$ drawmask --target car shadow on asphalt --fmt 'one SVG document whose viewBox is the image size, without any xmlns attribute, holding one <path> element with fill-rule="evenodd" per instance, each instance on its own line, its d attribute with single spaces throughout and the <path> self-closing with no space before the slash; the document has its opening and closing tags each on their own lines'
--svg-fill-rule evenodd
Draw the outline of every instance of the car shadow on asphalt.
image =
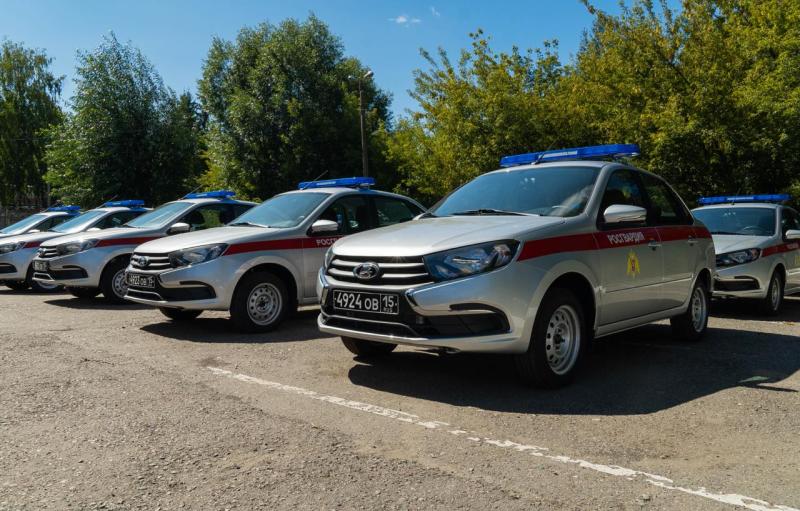
<svg viewBox="0 0 800 511">
<path fill-rule="evenodd" d="M 0 287 L 0 296 L 11 296 L 16 295 L 39 296 L 62 296 L 66 295 L 66 291 L 53 291 L 37 292 L 30 289 L 19 291 L 8 288 Z"/>
<path fill-rule="evenodd" d="M 116 310 L 127 311 L 147 309 L 147 306 L 132 303 L 116 304 L 110 303 L 101 297 L 89 298 L 91 299 L 73 297 L 67 294 L 68 297 L 44 301 L 46 304 L 61 307 L 79 310 Z"/>
<path fill-rule="evenodd" d="M 716 317 L 735 319 L 742 319 L 750 321 L 760 321 L 783 322 L 800 323 L 800 296 L 795 295 L 785 297 L 780 313 L 775 316 L 767 316 L 759 313 L 757 304 L 754 300 L 731 299 L 715 299 L 712 303 L 711 314 Z"/>
<path fill-rule="evenodd" d="M 275 343 L 305 341 L 319 338 L 320 334 L 315 319 L 319 313 L 319 309 L 313 310 L 300 310 L 286 319 L 275 331 L 264 333 L 240 333 L 236 331 L 233 322 L 228 318 L 206 318 L 202 316 L 187 322 L 174 322 L 164 318 L 164 321 L 141 326 L 142 331 L 179 341 L 203 343 Z"/>
<path fill-rule="evenodd" d="M 673 340 L 669 325 L 653 324 L 600 340 L 594 344 L 582 370 L 572 385 L 556 390 L 542 390 L 525 387 L 516 380 L 512 357 L 495 355 L 461 354 L 442 356 L 426 352 L 404 350 L 370 363 L 359 362 L 348 371 L 349 379 L 354 384 L 386 392 L 455 405 L 502 412 L 580 415 L 631 415 L 655 413 L 732 387 L 751 387 L 767 392 L 798 392 L 781 386 L 780 382 L 800 369 L 800 337 L 711 327 L 703 341 L 691 344 Z"/>
</svg>

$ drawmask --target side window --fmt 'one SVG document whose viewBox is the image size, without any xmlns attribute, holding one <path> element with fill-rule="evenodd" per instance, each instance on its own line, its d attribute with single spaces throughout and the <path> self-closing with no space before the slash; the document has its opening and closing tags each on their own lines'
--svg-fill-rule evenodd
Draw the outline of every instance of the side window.
<svg viewBox="0 0 800 511">
<path fill-rule="evenodd" d="M 648 210 L 648 223 L 652 225 L 679 225 L 689 223 L 690 218 L 679 200 L 665 183 L 659 179 L 647 174 L 643 174 L 642 176 L 650 202 L 650 207 Z"/>
<path fill-rule="evenodd" d="M 375 197 L 374 199 L 377 215 L 377 227 L 382 227 L 408 221 L 412 219 L 420 213 L 419 208 L 407 201 L 385 197 Z"/>
<path fill-rule="evenodd" d="M 331 220 L 337 222 L 340 234 L 351 234 L 363 231 L 372 228 L 368 204 L 365 198 L 358 196 L 348 196 L 337 200 L 320 215 L 319 219 Z"/>
<path fill-rule="evenodd" d="M 52 216 L 34 228 L 42 232 L 46 231 L 62 223 L 76 217 L 67 215 L 59 215 L 55 216 Z"/>
<path fill-rule="evenodd" d="M 611 176 L 606 186 L 599 211 L 599 219 L 602 220 L 603 211 L 612 205 L 631 205 L 646 208 L 643 191 L 639 180 L 634 172 L 630 170 L 623 169 L 615 171 Z"/>
<path fill-rule="evenodd" d="M 100 229 L 105 229 L 119 227 L 137 216 L 136 213 L 128 211 L 121 211 L 107 216 L 94 226 Z"/>
<path fill-rule="evenodd" d="M 233 211 L 228 204 L 210 204 L 196 208 L 183 217 L 180 221 L 190 224 L 190 231 L 194 231 L 223 226 L 226 223 L 232 220 Z"/>
<path fill-rule="evenodd" d="M 230 220 L 232 220 L 239 217 L 253 207 L 252 205 L 246 204 L 234 204 L 233 206 L 233 210 L 234 218 Z M 229 223 L 231 222 L 226 222 Z"/>
<path fill-rule="evenodd" d="M 781 223 L 781 227 L 782 235 L 786 235 L 787 230 L 800 230 L 800 219 L 795 211 L 787 208 L 783 208 L 782 211 Z"/>
</svg>

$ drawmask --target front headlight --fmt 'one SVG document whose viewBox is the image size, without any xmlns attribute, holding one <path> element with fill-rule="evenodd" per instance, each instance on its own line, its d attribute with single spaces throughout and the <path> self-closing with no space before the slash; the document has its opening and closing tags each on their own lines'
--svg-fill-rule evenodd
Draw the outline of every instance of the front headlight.
<svg viewBox="0 0 800 511">
<path fill-rule="evenodd" d="M 25 246 L 25 242 L 19 242 L 15 243 L 11 243 L 0 245 L 0 254 L 4 254 L 8 253 L 13 252 L 22 248 Z"/>
<path fill-rule="evenodd" d="M 716 259 L 716 263 L 718 267 L 732 266 L 751 262 L 757 260 L 761 254 L 761 249 L 748 249 L 739 251 L 717 255 Z"/>
<path fill-rule="evenodd" d="M 519 246 L 519 242 L 512 240 L 494 242 L 458 248 L 430 255 L 423 258 L 429 272 L 437 281 L 453 279 L 477 274 L 497 269 L 511 262 Z"/>
<path fill-rule="evenodd" d="M 327 270 L 334 256 L 332 248 L 330 248 L 326 251 L 324 259 L 324 269 L 326 269 Z"/>
<path fill-rule="evenodd" d="M 228 244 L 216 244 L 189 248 L 173 252 L 169 254 L 170 265 L 174 268 L 182 267 L 209 261 L 217 258 L 221 256 L 227 248 Z"/>
<path fill-rule="evenodd" d="M 61 255 L 67 255 L 76 253 L 91 249 L 97 244 L 99 240 L 95 239 L 91 239 L 87 240 L 83 240 L 61 244 L 56 247 L 57 252 Z"/>
</svg>

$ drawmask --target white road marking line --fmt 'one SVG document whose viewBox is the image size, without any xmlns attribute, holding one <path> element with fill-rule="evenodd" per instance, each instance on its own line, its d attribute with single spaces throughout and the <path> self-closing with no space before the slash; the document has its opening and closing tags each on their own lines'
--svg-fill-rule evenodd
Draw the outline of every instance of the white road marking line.
<svg viewBox="0 0 800 511">
<path fill-rule="evenodd" d="M 464 436 L 467 440 L 497 447 L 516 451 L 562 463 L 573 465 L 605 474 L 630 480 L 638 479 L 660 488 L 684 493 L 735 506 L 739 506 L 755 511 L 800 511 L 799 509 L 781 505 L 774 505 L 762 500 L 738 494 L 729 494 L 712 492 L 703 487 L 697 488 L 689 488 L 676 485 L 674 481 L 666 477 L 641 471 L 613 465 L 604 465 L 562 455 L 551 454 L 547 448 L 538 446 L 521 444 L 508 440 L 500 440 L 483 437 Z M 455 428 L 446 422 L 422 419 L 416 415 L 379 406 L 323 394 L 303 388 L 266 380 L 209 366 L 209 370 L 216 375 L 263 386 L 320 401 L 329 403 L 423 427 L 427 429 L 445 431 L 456 436 L 464 435 L 466 430 Z"/>
</svg>

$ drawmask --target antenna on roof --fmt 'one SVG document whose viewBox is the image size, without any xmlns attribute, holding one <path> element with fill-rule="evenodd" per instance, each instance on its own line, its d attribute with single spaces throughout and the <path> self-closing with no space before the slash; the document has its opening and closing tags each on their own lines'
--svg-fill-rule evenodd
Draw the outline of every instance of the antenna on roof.
<svg viewBox="0 0 800 511">
<path fill-rule="evenodd" d="M 301 187 L 298 189 L 303 190 L 309 187 L 313 183 L 317 181 L 322 177 L 328 173 L 328 170 L 325 170 L 311 181 L 303 183 L 301 183 Z"/>
</svg>

